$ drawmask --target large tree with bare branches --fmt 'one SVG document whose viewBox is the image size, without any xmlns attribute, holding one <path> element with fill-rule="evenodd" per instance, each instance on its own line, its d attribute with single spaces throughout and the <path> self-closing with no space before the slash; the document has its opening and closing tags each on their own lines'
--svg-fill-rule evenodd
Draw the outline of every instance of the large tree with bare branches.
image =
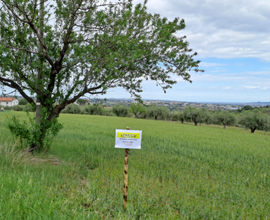
<svg viewBox="0 0 270 220">
<path fill-rule="evenodd" d="M 196 53 L 192 53 L 188 43 L 184 37 L 176 37 L 176 33 L 185 28 L 185 22 L 177 17 L 171 22 L 157 14 L 147 13 L 146 2 L 134 6 L 131 1 L 124 0 L 113 2 L 98 0 L 0 0 L 1 19 L 0 24 L 0 81 L 2 85 L 15 89 L 31 104 L 36 105 L 35 101 L 29 94 L 36 94 L 41 106 L 44 110 L 42 114 L 46 114 L 45 120 L 50 121 L 57 117 L 64 108 L 86 94 L 105 94 L 109 88 L 121 87 L 127 90 L 132 96 L 140 98 L 139 94 L 142 90 L 141 83 L 143 79 L 154 81 L 165 91 L 177 82 L 170 76 L 174 74 L 182 77 L 185 81 L 190 81 L 190 70 L 199 71 L 198 67 L 199 61 L 193 59 Z M 49 126 L 39 126 L 43 134 Z"/>
</svg>

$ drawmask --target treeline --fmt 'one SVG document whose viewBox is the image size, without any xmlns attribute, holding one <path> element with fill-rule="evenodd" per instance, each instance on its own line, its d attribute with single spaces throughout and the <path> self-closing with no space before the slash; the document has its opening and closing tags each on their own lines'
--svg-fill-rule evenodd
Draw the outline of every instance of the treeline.
<svg viewBox="0 0 270 220">
<path fill-rule="evenodd" d="M 222 125 L 225 130 L 227 126 L 231 126 L 242 127 L 248 129 L 253 133 L 258 130 L 270 131 L 270 116 L 266 113 L 270 113 L 264 108 L 255 108 L 253 109 L 230 112 L 231 111 L 220 111 L 222 110 L 214 111 L 208 110 L 204 108 L 199 109 L 195 107 L 187 107 L 182 111 L 175 110 L 171 111 L 165 107 L 159 107 L 154 104 L 147 106 L 139 103 L 135 104 L 133 103 L 128 106 L 119 104 L 115 105 L 111 108 L 105 108 L 99 104 L 80 106 L 75 104 L 71 104 L 66 107 L 61 113 L 78 114 L 101 115 L 109 116 L 126 117 L 132 117 L 144 119 L 162 120 L 173 121 L 179 121 L 183 123 L 187 122 L 192 123 L 196 126 L 199 124 L 208 124 Z M 9 109 L 17 111 L 35 111 L 29 103 L 25 105 L 19 105 L 11 107 L 5 107 L 5 109 Z"/>
</svg>

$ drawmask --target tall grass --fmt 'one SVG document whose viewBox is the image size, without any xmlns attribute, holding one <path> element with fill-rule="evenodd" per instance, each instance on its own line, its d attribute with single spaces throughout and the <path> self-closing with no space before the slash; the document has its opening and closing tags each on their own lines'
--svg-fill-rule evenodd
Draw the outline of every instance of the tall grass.
<svg viewBox="0 0 270 220">
<path fill-rule="evenodd" d="M 60 121 L 64 124 L 64 128 L 55 140 L 49 155 L 33 156 L 26 156 L 27 160 L 16 160 L 20 163 L 11 162 L 14 155 L 14 150 L 1 150 L 0 160 L 6 156 L 8 162 L 0 163 L 0 219 L 266 219 L 270 218 L 270 205 L 268 196 L 270 187 L 270 157 L 269 146 L 270 136 L 262 132 L 252 134 L 245 130 L 231 127 L 225 130 L 217 126 L 195 126 L 188 124 L 137 119 L 82 115 L 70 115 L 66 114 L 60 116 Z M 124 129 L 127 127 L 142 130 L 142 150 L 130 150 L 129 169 L 128 207 L 125 213 L 122 208 L 123 201 L 122 197 L 123 183 L 124 149 L 114 149 L 115 128 Z M 4 119 L 7 115 L 14 114 L 24 117 L 21 113 L 8 112 L 0 115 L 0 138 L 2 145 L 12 143 L 12 138 L 3 124 Z M 7 157 L 8 152 L 13 152 Z"/>
</svg>

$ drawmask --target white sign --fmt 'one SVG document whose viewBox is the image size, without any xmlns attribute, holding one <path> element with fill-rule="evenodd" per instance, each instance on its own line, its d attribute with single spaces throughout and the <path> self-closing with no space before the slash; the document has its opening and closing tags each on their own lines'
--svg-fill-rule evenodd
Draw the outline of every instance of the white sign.
<svg viewBox="0 0 270 220">
<path fill-rule="evenodd" d="M 124 130 L 116 129 L 115 142 L 115 148 L 135 149 L 141 149 L 141 145 L 142 131 L 140 130 Z"/>
</svg>

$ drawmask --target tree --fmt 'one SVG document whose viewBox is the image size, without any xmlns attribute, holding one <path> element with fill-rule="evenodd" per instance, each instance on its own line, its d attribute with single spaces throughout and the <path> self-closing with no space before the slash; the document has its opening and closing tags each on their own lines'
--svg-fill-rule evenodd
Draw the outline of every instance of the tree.
<svg viewBox="0 0 270 220">
<path fill-rule="evenodd" d="M 86 100 L 84 99 L 78 99 L 77 102 L 80 106 L 82 106 L 86 104 Z"/>
<path fill-rule="evenodd" d="M 20 99 L 19 101 L 19 105 L 24 105 L 28 104 L 27 100 L 23 98 L 24 99 Z"/>
<path fill-rule="evenodd" d="M 261 130 L 265 130 L 267 131 L 269 127 L 269 116 L 260 112 L 259 110 L 253 110 L 251 111 L 244 111 L 240 117 L 239 124 L 240 124 L 247 128 L 251 129 L 251 133 L 254 133 L 257 129 Z"/>
<path fill-rule="evenodd" d="M 170 110 L 166 107 L 161 107 L 158 109 L 159 117 L 161 120 L 170 120 L 171 113 Z"/>
<path fill-rule="evenodd" d="M 195 126 L 197 126 L 198 123 L 202 123 L 203 121 L 202 112 L 198 109 L 195 107 L 186 107 L 183 113 L 185 120 L 189 121 L 193 121 Z"/>
<path fill-rule="evenodd" d="M 176 18 L 171 22 L 157 14 L 149 14 L 146 7 L 146 3 L 133 6 L 131 0 L 120 0 L 114 4 L 100 0 L 58 0 L 53 3 L 47 0 L 0 0 L 0 60 L 1 64 L 0 75 L 0 82 L 5 86 L 15 89 L 31 104 L 37 104 L 29 94 L 37 94 L 37 99 L 42 108 L 40 120 L 46 120 L 39 125 L 40 130 L 38 140 L 35 144 L 38 149 L 42 148 L 43 144 L 42 140 L 47 131 L 57 122 L 56 118 L 65 107 L 86 95 L 105 94 L 109 88 L 120 87 L 125 88 L 133 97 L 140 98 L 139 94 L 142 90 L 141 83 L 143 79 L 155 81 L 165 92 L 177 81 L 171 78 L 171 73 L 180 76 L 185 80 L 191 82 L 189 72 L 192 70 L 199 71 L 199 61 L 193 59 L 196 53 L 192 53 L 188 43 L 184 37 L 176 37 L 176 33 L 186 27 L 183 19 Z M 44 10 L 42 4 L 45 1 Z"/>
<path fill-rule="evenodd" d="M 140 103 L 136 103 L 135 105 L 135 103 L 131 103 L 130 106 L 130 111 L 134 114 L 135 118 L 139 118 L 138 117 L 146 112 L 146 109 L 144 105 Z"/>
<path fill-rule="evenodd" d="M 118 105 L 114 105 L 113 108 L 113 112 L 117 117 L 121 116 L 119 117 L 124 117 L 128 116 L 129 112 L 129 110 L 127 106 L 120 104 L 116 104 Z"/>
<path fill-rule="evenodd" d="M 203 107 L 201 110 L 202 118 L 202 122 L 208 125 L 213 123 L 213 113 L 211 111 L 207 110 Z"/>
<path fill-rule="evenodd" d="M 160 114 L 159 107 L 154 104 L 151 104 L 147 109 L 147 116 L 151 118 L 154 118 L 156 121 L 157 119 Z"/>
<path fill-rule="evenodd" d="M 101 104 L 92 104 L 94 105 L 89 105 L 85 107 L 85 111 L 87 114 L 94 115 L 102 115 L 104 111 L 104 109 Z"/>
<path fill-rule="evenodd" d="M 227 111 L 219 111 L 221 112 L 217 112 L 214 117 L 214 121 L 219 124 L 221 124 L 225 127 L 223 128 L 226 129 L 226 126 L 231 125 L 231 126 L 235 125 L 236 121 L 236 117 L 232 115 L 232 114 Z"/>
<path fill-rule="evenodd" d="M 172 121 L 178 121 L 179 119 L 179 111 L 175 110 L 170 113 L 170 117 Z"/>
</svg>

